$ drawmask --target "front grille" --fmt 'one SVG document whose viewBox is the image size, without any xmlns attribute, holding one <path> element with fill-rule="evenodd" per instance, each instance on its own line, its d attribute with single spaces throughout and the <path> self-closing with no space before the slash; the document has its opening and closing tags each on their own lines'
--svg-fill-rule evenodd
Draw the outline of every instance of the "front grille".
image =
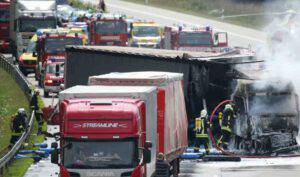
<svg viewBox="0 0 300 177">
<path fill-rule="evenodd" d="M 56 80 L 54 80 L 53 83 L 55 86 L 60 86 L 62 83 L 62 81 Z"/>
<path fill-rule="evenodd" d="M 35 65 L 36 63 L 36 61 L 34 60 L 24 60 L 24 62 L 23 60 L 24 64 L 29 65 Z"/>
<path fill-rule="evenodd" d="M 70 177 L 80 177 L 80 174 L 78 173 L 73 172 L 69 172 Z"/>
</svg>

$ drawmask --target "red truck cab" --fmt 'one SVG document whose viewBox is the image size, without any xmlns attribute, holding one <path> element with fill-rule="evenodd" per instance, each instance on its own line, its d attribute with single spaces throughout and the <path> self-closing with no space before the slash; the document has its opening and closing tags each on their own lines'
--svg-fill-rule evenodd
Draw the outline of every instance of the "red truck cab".
<svg viewBox="0 0 300 177">
<path fill-rule="evenodd" d="M 146 176 L 149 177 L 154 174 L 155 169 L 156 145 L 156 92 L 156 87 L 149 87 L 95 86 L 76 86 L 63 91 L 59 95 L 60 102 L 59 107 L 60 137 L 61 148 L 58 150 L 61 158 L 59 163 L 61 168 L 60 175 L 62 177 L 78 176 L 82 177 L 97 176 L 106 176 L 123 177 L 127 176 L 138 177 Z M 51 161 L 58 164 L 57 155 L 53 155 Z"/>
<path fill-rule="evenodd" d="M 68 45 L 83 45 L 84 43 L 84 39 L 82 35 L 76 33 L 68 34 L 53 32 L 55 33 L 48 33 L 44 35 L 38 39 L 37 47 L 38 63 L 35 76 L 39 83 L 39 85 L 42 87 L 47 85 L 42 83 L 46 83 L 46 77 L 42 77 L 45 76 L 45 71 L 47 74 L 47 70 L 46 66 L 51 63 L 47 63 L 48 61 L 53 62 L 59 62 L 63 63 L 65 58 L 65 46 Z M 60 91 L 56 85 L 55 84 L 55 88 L 48 89 L 45 87 L 45 96 L 48 96 L 49 91 L 50 92 L 55 92 L 55 93 Z M 63 74 L 61 77 L 62 72 L 59 76 L 62 80 L 63 78 Z M 47 83 L 51 85 L 52 87 L 52 83 Z M 60 72 L 61 69 L 60 68 L 58 72 Z"/>
<path fill-rule="evenodd" d="M 210 52 L 221 52 L 225 51 L 228 47 L 228 41 L 227 34 L 226 32 L 222 32 L 214 33 L 213 32 L 211 27 L 195 28 L 186 28 L 179 26 L 178 28 L 176 27 L 165 27 L 164 32 L 163 46 L 161 46 L 165 49 L 168 49 L 184 51 Z"/>
<path fill-rule="evenodd" d="M 44 95 L 45 97 L 49 97 L 49 93 L 57 93 L 62 90 L 62 88 L 61 86 L 64 82 L 64 68 L 63 63 L 65 62 L 57 62 L 47 61 L 43 67 L 44 68 L 45 68 L 41 74 L 42 87 L 44 88 Z"/>
<path fill-rule="evenodd" d="M 97 17 L 92 20 L 89 24 L 89 40 L 91 45 L 95 45 L 122 46 L 127 46 L 128 42 L 127 23 L 123 16 L 119 15 L 101 14 L 100 13 Z"/>
<path fill-rule="evenodd" d="M 10 2 L 8 1 L 1 1 L 0 4 L 0 51 L 3 52 L 8 52 L 9 50 L 9 29 L 10 11 Z"/>
</svg>

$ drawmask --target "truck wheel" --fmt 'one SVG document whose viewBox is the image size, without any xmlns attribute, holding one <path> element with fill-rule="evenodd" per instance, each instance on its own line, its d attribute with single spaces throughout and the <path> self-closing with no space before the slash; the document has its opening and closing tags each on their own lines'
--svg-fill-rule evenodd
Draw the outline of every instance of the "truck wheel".
<svg viewBox="0 0 300 177">
<path fill-rule="evenodd" d="M 49 92 L 48 91 L 44 91 L 44 97 L 47 98 L 49 97 Z"/>
</svg>

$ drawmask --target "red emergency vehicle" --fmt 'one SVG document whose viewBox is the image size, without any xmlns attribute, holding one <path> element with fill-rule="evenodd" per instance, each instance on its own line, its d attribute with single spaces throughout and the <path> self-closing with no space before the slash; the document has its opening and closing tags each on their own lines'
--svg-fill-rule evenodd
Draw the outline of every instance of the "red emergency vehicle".
<svg viewBox="0 0 300 177">
<path fill-rule="evenodd" d="M 2 0 L 0 2 L 0 51 L 3 51 L 8 52 L 9 48 L 9 29 L 10 11 L 10 1 L 6 1 Z"/>
<path fill-rule="evenodd" d="M 174 50 L 187 51 L 210 52 L 226 52 L 229 50 L 228 46 L 228 42 L 227 33 L 225 32 L 221 32 L 213 33 L 213 32 L 212 28 L 208 26 L 206 27 L 193 28 L 181 27 L 183 26 L 175 27 L 170 27 L 166 26 L 164 30 L 164 36 L 162 48 L 167 49 Z"/>
<path fill-rule="evenodd" d="M 128 42 L 127 23 L 123 16 L 119 15 L 107 14 L 99 14 L 96 18 L 92 19 L 90 23 L 89 24 L 89 40 L 91 45 L 95 45 L 122 46 L 127 46 Z"/>
<path fill-rule="evenodd" d="M 52 158 L 52 162 L 58 163 L 57 152 L 60 152 L 61 161 L 60 159 L 61 177 L 66 177 L 74 175 L 85 177 L 93 175 L 96 176 L 114 176 L 149 177 L 155 174 L 155 165 L 157 153 L 161 152 L 165 154 L 168 162 L 170 163 L 174 177 L 179 174 L 179 157 L 187 146 L 187 121 L 182 84 L 182 74 L 173 73 L 143 72 L 140 73 L 125 73 L 117 78 L 115 74 L 99 76 L 90 80 L 90 84 L 97 84 L 97 86 L 76 86 L 60 92 L 59 97 L 60 101 L 59 106 L 59 116 L 61 140 L 61 149 L 54 151 Z M 54 142 L 53 147 L 57 146 Z"/>
<path fill-rule="evenodd" d="M 52 32 L 44 35 L 38 39 L 37 47 L 38 55 L 38 63 L 35 76 L 38 81 L 39 85 L 44 88 L 44 97 L 48 97 L 49 93 L 58 93 L 61 89 L 60 84 L 63 84 L 64 80 L 63 75 L 63 67 L 62 65 L 65 59 L 65 45 L 84 45 L 84 39 L 81 34 L 73 33 Z"/>
</svg>

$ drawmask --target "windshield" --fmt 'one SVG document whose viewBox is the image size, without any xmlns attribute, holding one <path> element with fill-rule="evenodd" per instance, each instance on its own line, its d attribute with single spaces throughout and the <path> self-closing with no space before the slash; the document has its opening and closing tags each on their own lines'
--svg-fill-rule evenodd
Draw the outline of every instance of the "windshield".
<svg viewBox="0 0 300 177">
<path fill-rule="evenodd" d="M 98 21 L 97 23 L 96 21 L 95 29 L 96 33 L 101 34 L 122 34 L 127 33 L 127 26 L 126 22 L 120 21 Z"/>
<path fill-rule="evenodd" d="M 34 41 L 35 42 L 31 41 L 30 41 L 26 49 L 27 54 L 28 53 L 31 53 L 36 52 L 36 42 Z"/>
<path fill-rule="evenodd" d="M 211 46 L 212 44 L 212 37 L 210 33 L 206 32 L 199 33 L 185 32 L 180 32 L 179 37 L 179 45 L 192 45 L 190 46 L 204 45 Z"/>
<path fill-rule="evenodd" d="M 7 9 L 0 9 L 0 22 L 9 22 L 10 14 L 9 9 L 5 10 Z"/>
<path fill-rule="evenodd" d="M 56 72 L 56 66 L 59 65 L 59 69 L 58 67 L 59 71 L 57 71 L 61 74 L 65 73 L 64 72 L 64 66 L 61 64 L 51 64 L 47 65 L 46 69 L 46 73 L 48 73 L 55 74 Z"/>
<path fill-rule="evenodd" d="M 68 45 L 82 45 L 82 39 L 80 38 L 47 38 L 46 40 L 45 49 L 46 53 L 61 53 L 65 52 L 65 46 Z"/>
<path fill-rule="evenodd" d="M 159 35 L 159 27 L 147 26 L 140 26 L 138 27 L 134 27 L 133 30 L 133 35 L 136 37 L 158 37 Z"/>
<path fill-rule="evenodd" d="M 93 169 L 102 168 L 131 168 L 137 165 L 137 153 L 136 142 L 133 140 L 128 140 L 124 141 L 70 141 L 66 143 L 71 143 L 71 148 L 65 148 L 64 153 L 64 159 L 63 161 L 66 168 L 82 168 L 86 169 L 95 168 Z"/>
<path fill-rule="evenodd" d="M 259 115 L 278 114 L 283 114 L 296 113 L 297 109 L 297 107 L 295 97 L 291 96 L 293 95 L 289 95 L 283 94 L 285 95 L 256 95 L 252 97 L 249 98 L 250 112 L 251 115 Z"/>
<path fill-rule="evenodd" d="M 56 28 L 56 20 L 52 19 L 21 19 L 20 22 L 20 32 L 35 32 L 38 30 L 36 29 L 47 28 Z"/>
</svg>

